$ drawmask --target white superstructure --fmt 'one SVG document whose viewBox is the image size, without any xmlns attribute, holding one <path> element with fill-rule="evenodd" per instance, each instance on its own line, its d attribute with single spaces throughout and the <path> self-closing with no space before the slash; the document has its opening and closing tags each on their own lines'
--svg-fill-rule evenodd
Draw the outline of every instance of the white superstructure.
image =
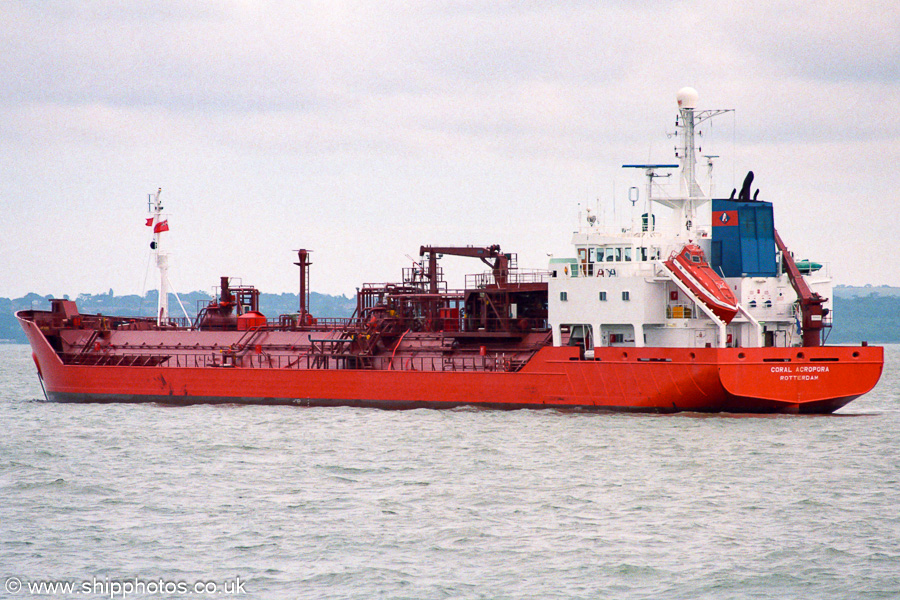
<svg viewBox="0 0 900 600">
<path fill-rule="evenodd" d="M 771 234 L 771 204 L 749 198 L 750 176 L 739 199 L 715 200 L 728 210 L 714 211 L 709 184 L 705 191 L 698 181 L 694 134 L 696 125 L 727 110 L 697 110 L 698 93 L 690 87 L 677 92 L 679 109 L 676 154 L 680 164 L 651 164 L 623 165 L 643 170 L 647 181 L 643 199 L 634 187 L 630 191 L 632 214 L 629 226 L 599 223 L 590 210 L 580 221 L 573 237 L 575 257 L 551 259 L 548 306 L 554 345 L 582 345 L 589 357 L 594 346 L 723 347 L 794 346 L 800 344 L 798 296 L 787 274 L 782 271 L 782 260 Z M 690 243 L 700 247 L 714 271 L 723 276 L 722 263 L 741 272 L 741 263 L 731 258 L 748 252 L 734 247 L 733 239 L 750 243 L 763 254 L 764 274 L 735 272 L 723 277 L 739 305 L 737 317 L 726 323 L 663 263 Z M 812 290 L 825 298 L 831 298 L 831 280 L 824 266 L 803 277 Z M 760 228 L 761 235 L 746 234 L 752 227 Z M 713 157 L 708 157 L 707 165 L 711 176 Z M 760 224 L 755 223 L 757 206 L 760 210 Z"/>
</svg>

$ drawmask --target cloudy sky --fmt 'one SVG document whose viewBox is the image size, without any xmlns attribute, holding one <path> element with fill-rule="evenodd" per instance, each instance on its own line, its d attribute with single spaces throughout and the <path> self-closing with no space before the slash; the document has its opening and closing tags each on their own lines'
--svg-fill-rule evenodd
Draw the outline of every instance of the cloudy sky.
<svg viewBox="0 0 900 600">
<path fill-rule="evenodd" d="M 363 282 L 394 280 L 422 244 L 498 244 L 519 254 L 520 266 L 545 267 L 548 253 L 567 255 L 580 202 L 609 213 L 614 199 L 624 203 L 629 182 L 620 165 L 638 161 L 672 162 L 676 91 L 686 85 L 699 90 L 701 108 L 732 108 L 704 129 L 703 153 L 719 154 L 715 184 L 726 196 L 752 168 L 763 199 L 775 202 L 776 225 L 796 255 L 829 263 L 837 283 L 900 285 L 900 248 L 895 217 L 900 154 L 900 12 L 895 2 L 559 1 L 301 1 L 85 0 L 78 2 L 0 0 L 0 200 L 4 211 L 0 241 L 0 296 L 143 291 L 148 260 L 147 196 L 161 186 L 171 228 L 164 241 L 173 253 L 171 281 L 179 290 L 211 289 L 221 275 L 236 276 L 269 292 L 296 291 L 295 248 L 314 249 L 312 285 L 317 292 L 350 294 Z M 448 272 L 478 271 L 478 263 L 448 261 Z"/>
</svg>

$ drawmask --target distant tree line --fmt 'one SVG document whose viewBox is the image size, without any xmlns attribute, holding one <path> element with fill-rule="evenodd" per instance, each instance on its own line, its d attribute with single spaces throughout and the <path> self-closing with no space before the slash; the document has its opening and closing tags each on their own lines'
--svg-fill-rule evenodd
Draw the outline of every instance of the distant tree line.
<svg viewBox="0 0 900 600">
<path fill-rule="evenodd" d="M 900 297 L 874 294 L 849 298 L 834 297 L 834 324 L 827 340 L 828 344 L 868 342 L 877 343 L 900 343 Z"/>
<path fill-rule="evenodd" d="M 102 314 L 112 316 L 155 316 L 157 308 L 158 292 L 154 289 L 142 297 L 138 295 L 114 296 L 111 289 L 108 294 L 81 294 L 75 298 L 80 312 L 87 314 Z M 31 293 L 23 297 L 15 299 L 0 298 L 0 341 L 19 343 L 28 343 L 26 338 L 14 315 L 15 311 L 31 309 L 49 311 L 51 295 L 43 296 Z M 309 311 L 315 316 L 336 318 L 350 317 L 356 307 L 356 299 L 343 296 L 335 296 L 311 292 Z M 260 311 L 270 317 L 298 312 L 299 307 L 298 295 L 289 293 L 277 294 L 261 293 L 260 298 Z M 213 299 L 209 293 L 196 291 L 178 295 L 189 317 L 193 319 L 200 308 L 208 304 Z M 183 317 L 182 309 L 174 295 L 169 294 L 169 312 L 172 317 Z"/>
<path fill-rule="evenodd" d="M 834 325 L 827 340 L 829 344 L 869 342 L 876 343 L 900 343 L 900 296 L 872 294 L 849 297 L 838 295 L 834 298 Z M 81 294 L 76 299 L 82 313 L 99 313 L 112 316 L 153 316 L 156 311 L 158 294 L 154 289 L 143 297 L 136 295 L 116 296 L 111 294 Z M 28 343 L 14 316 L 15 311 L 27 309 L 49 309 L 49 297 L 31 293 L 18 299 L 0 298 L 0 340 L 19 343 Z M 355 299 L 344 296 L 333 296 L 312 292 L 310 300 L 310 311 L 317 317 L 350 317 L 355 308 Z M 297 312 L 299 304 L 297 294 L 263 294 L 259 295 L 261 312 L 270 317 Z M 208 293 L 198 291 L 180 296 L 189 317 L 194 318 L 199 307 L 205 306 L 212 298 Z M 169 307 L 171 316 L 181 316 L 181 309 L 174 296 L 170 294 Z"/>
</svg>

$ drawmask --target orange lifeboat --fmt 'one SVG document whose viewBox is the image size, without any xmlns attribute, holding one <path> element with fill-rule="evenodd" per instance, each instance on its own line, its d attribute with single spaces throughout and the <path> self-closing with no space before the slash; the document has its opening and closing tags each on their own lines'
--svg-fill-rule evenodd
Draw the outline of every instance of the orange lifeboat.
<svg viewBox="0 0 900 600">
<path fill-rule="evenodd" d="M 726 324 L 731 322 L 738 310 L 737 300 L 729 287 L 722 278 L 715 273 L 706 261 L 702 250 L 697 244 L 686 244 L 679 252 L 675 253 L 664 263 L 677 279 L 687 286 L 690 290 Z"/>
</svg>

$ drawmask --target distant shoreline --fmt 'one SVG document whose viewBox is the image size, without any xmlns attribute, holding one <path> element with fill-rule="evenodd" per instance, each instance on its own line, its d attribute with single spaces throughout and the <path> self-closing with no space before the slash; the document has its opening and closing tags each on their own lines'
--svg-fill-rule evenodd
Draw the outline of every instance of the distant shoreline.
<svg viewBox="0 0 900 600">
<path fill-rule="evenodd" d="M 900 300 L 900 288 L 888 286 L 839 286 L 834 287 L 834 325 L 826 340 L 829 345 L 868 343 L 881 344 L 900 343 Z M 81 311 L 87 314 L 102 314 L 112 316 L 154 316 L 158 293 L 154 290 L 141 297 L 137 295 L 116 296 L 111 293 L 79 295 L 75 298 Z M 27 340 L 14 315 L 17 310 L 49 308 L 49 296 L 42 296 L 32 293 L 17 299 L 0 298 L 0 344 L 26 344 Z M 333 296 L 312 292 L 309 310 L 316 316 L 333 318 L 350 317 L 356 307 L 356 299 L 345 296 Z M 260 295 L 260 309 L 266 315 L 291 314 L 298 310 L 298 295 L 289 293 Z M 204 305 L 212 299 L 208 293 L 198 291 L 180 295 L 192 319 L 197 306 Z M 174 296 L 170 296 L 170 307 L 175 305 Z"/>
</svg>

